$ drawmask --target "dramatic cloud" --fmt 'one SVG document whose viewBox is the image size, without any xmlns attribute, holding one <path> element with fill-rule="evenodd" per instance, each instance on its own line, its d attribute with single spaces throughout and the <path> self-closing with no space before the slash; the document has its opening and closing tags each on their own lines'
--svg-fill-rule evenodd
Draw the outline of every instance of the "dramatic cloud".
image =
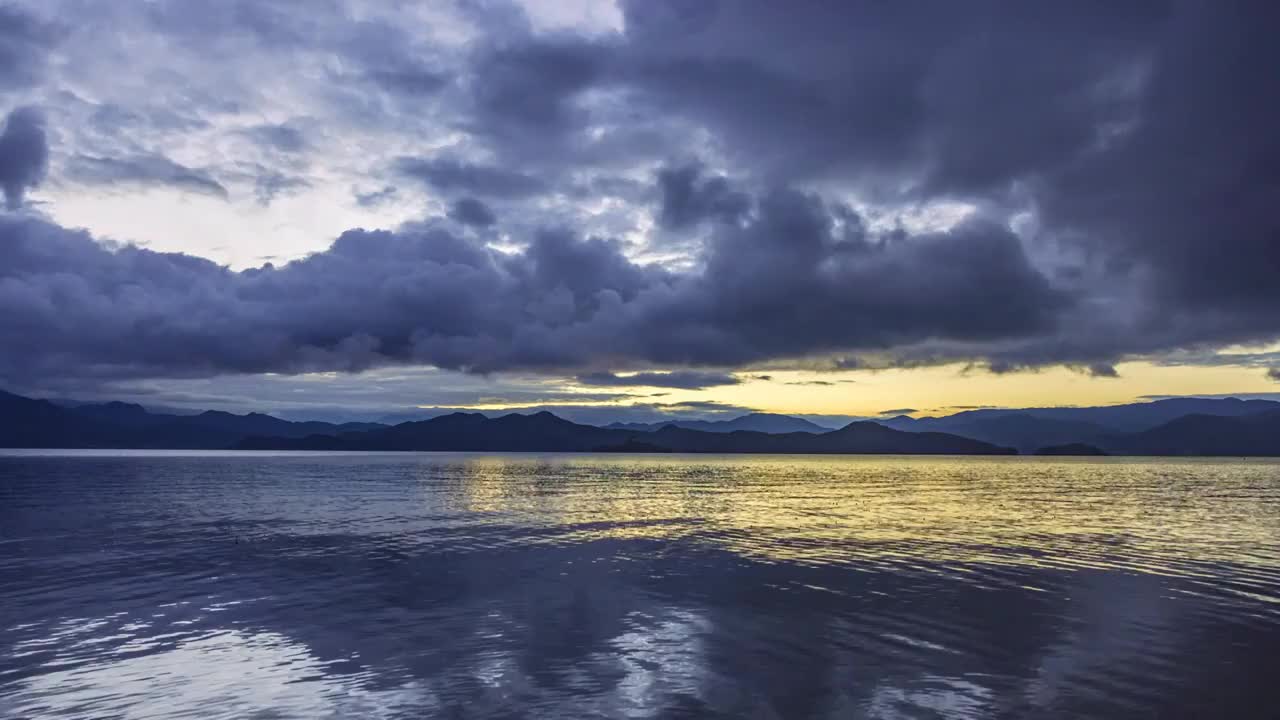
<svg viewBox="0 0 1280 720">
<path fill-rule="evenodd" d="M 727 222 L 735 221 L 749 209 L 749 199 L 746 194 L 734 191 L 724 177 L 701 178 L 702 169 L 695 165 L 676 168 L 665 168 L 658 173 L 658 183 L 661 193 L 660 221 L 666 228 L 677 229 L 687 227 L 705 219 L 714 219 Z"/>
<path fill-rule="evenodd" d="M 220 243 L 165 244 L 191 254 L 163 254 L 94 238 L 136 239 L 86 221 L 93 235 L 27 216 L 0 220 L 0 337 L 23 352 L 0 351 L 0 376 L 177 377 L 423 364 L 480 373 L 521 371 L 624 381 L 665 369 L 706 375 L 750 367 L 845 369 L 919 366 L 960 360 L 998 373 L 1059 364 L 1102 379 L 1130 358 L 1201 358 L 1204 365 L 1224 346 L 1280 338 L 1280 134 L 1280 45 L 1271 38 L 1280 10 L 1264 2 L 921 3 L 625 0 L 620 27 L 543 27 L 510 2 L 390 6 L 326 2 L 91 4 L 52 0 L 0 6 L 0 84 L 50 117 L 47 131 L 30 109 L 11 112 L 0 140 L 0 180 L 11 209 L 46 171 L 47 135 L 55 140 L 52 181 L 42 188 L 57 219 L 60 199 L 110 188 L 114 197 L 157 185 L 222 198 L 255 244 L 295 231 L 314 236 L 273 252 L 294 262 L 238 272 L 199 258 Z M 129 233 L 146 233 L 176 212 L 120 201 Z M 308 218 L 281 217 L 271 202 L 285 193 L 308 203 Z M 443 208 L 447 218 L 423 218 L 424 208 Z"/>
<path fill-rule="evenodd" d="M 577 382 L 582 385 L 597 386 L 637 387 L 642 386 L 697 390 L 711 387 L 740 384 L 743 380 L 731 374 L 724 373 L 689 371 L 674 371 L 672 372 L 641 372 L 628 375 L 619 375 L 608 372 L 597 372 L 577 376 Z"/>
<path fill-rule="evenodd" d="M 537 193 L 545 189 L 544 183 L 529 175 L 499 167 L 442 159 L 401 158 L 395 164 L 399 173 L 426 183 L 440 191 L 456 191 L 495 197 L 519 197 Z"/>
<path fill-rule="evenodd" d="M 476 227 L 486 227 L 494 225 L 497 221 L 495 214 L 486 204 L 476 198 L 464 197 L 454 202 L 449 211 L 449 217 L 459 223 Z"/>
<path fill-rule="evenodd" d="M 847 209 L 838 210 L 839 221 L 814 197 L 782 191 L 762 199 L 758 220 L 717 236 L 701 271 L 679 274 L 627 260 L 618 243 L 559 231 L 536 233 L 523 251 L 510 255 L 452 234 L 437 221 L 406 227 L 397 232 L 348 230 L 326 251 L 278 268 L 270 266 L 236 273 L 198 257 L 99 244 L 89 236 L 25 217 L 0 219 L 0 304 L 12 311 L 0 318 L 0 339 L 13 344 L 21 337 L 25 352 L 1 355 L 0 372 L 11 378 L 52 373 L 154 376 L 362 369 L 386 364 L 418 363 L 477 372 L 523 369 L 566 370 L 621 363 L 735 365 L 810 352 L 886 345 L 928 337 L 985 339 L 1050 329 L 1054 310 L 1064 302 L 1027 264 L 1016 241 L 1001 228 L 976 225 L 945 234 L 877 239 L 865 233 Z M 840 312 L 838 325 L 812 312 L 816 307 Z"/>
<path fill-rule="evenodd" d="M 43 73 L 48 52 L 58 39 L 60 34 L 53 25 L 39 20 L 17 7 L 5 4 L 0 6 L 0 90 L 25 87 L 37 83 Z"/>
<path fill-rule="evenodd" d="M 3 192 L 6 207 L 13 210 L 21 206 L 26 190 L 39 184 L 47 171 L 48 157 L 47 140 L 42 116 L 34 108 L 20 108 L 9 113 L 0 136 L 0 188 Z"/>
<path fill-rule="evenodd" d="M 117 158 L 81 156 L 71 158 L 67 170 L 68 176 L 82 183 L 105 185 L 131 185 L 168 187 L 226 199 L 229 193 L 224 186 L 206 172 L 184 166 L 160 155 L 139 155 Z"/>
<path fill-rule="evenodd" d="M 1095 363 L 1086 368 L 1087 373 L 1092 377 L 1101 378 L 1118 378 L 1119 374 L 1115 367 L 1109 364 L 1103 363 Z"/>
</svg>

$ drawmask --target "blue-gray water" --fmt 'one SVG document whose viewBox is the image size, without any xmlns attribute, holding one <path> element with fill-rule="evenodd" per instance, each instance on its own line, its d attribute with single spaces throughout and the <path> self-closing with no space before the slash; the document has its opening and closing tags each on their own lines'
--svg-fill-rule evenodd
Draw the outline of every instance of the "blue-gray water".
<svg viewBox="0 0 1280 720">
<path fill-rule="evenodd" d="M 212 454 L 0 455 L 0 718 L 466 718 L 1082 718 L 1277 717 L 1280 711 L 1280 464 L 1266 461 L 982 458 Z"/>
</svg>

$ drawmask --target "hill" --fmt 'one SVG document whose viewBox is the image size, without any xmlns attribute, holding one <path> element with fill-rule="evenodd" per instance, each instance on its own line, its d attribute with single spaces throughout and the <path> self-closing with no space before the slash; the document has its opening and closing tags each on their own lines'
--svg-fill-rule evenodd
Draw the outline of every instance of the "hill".
<svg viewBox="0 0 1280 720">
<path fill-rule="evenodd" d="M 240 415 L 219 411 L 208 411 L 194 415 L 176 415 L 150 412 L 139 405 L 119 402 L 66 406 L 0 391 L 0 447 L 57 448 L 221 449 L 231 447 L 247 437 L 266 434 L 283 437 L 303 437 L 317 433 L 330 434 L 386 427 L 365 423 L 337 424 L 321 422 L 291 422 L 260 413 Z"/>
<path fill-rule="evenodd" d="M 1105 456 L 1109 454 L 1105 451 L 1095 446 L 1082 443 L 1071 443 L 1063 445 L 1049 446 L 1037 449 L 1034 454 L 1038 456 Z"/>
<path fill-rule="evenodd" d="M 725 433 L 737 431 L 750 431 L 766 433 L 787 433 L 796 432 L 819 433 L 829 432 L 832 428 L 822 426 L 804 419 L 785 415 L 765 413 L 750 413 L 728 420 L 715 421 L 697 420 L 678 420 L 649 423 L 613 423 L 605 426 L 610 429 L 618 429 L 645 432 L 653 432 L 669 426 L 685 429 L 707 432 Z"/>
<path fill-rule="evenodd" d="M 304 438 L 255 437 L 242 442 L 239 447 L 250 449 L 362 450 L 537 451 L 559 452 L 614 451 L 631 447 L 645 452 L 736 453 L 960 454 L 1009 454 L 1015 451 L 966 438 L 938 433 L 905 433 L 868 422 L 854 422 L 838 430 L 821 433 L 767 433 L 751 431 L 707 432 L 668 425 L 656 431 L 640 431 L 575 424 L 545 411 L 530 415 L 512 414 L 490 419 L 478 414 L 456 413 L 425 421 L 406 423 L 384 429 L 336 435 L 315 435 Z"/>
<path fill-rule="evenodd" d="M 1266 400 L 1242 400 L 1235 398 L 1171 398 L 1142 403 L 1095 407 L 1084 407 L 971 410 L 940 417 L 920 417 L 900 416 L 881 421 L 886 426 L 910 432 L 933 431 L 955 434 L 996 444 L 1015 447 L 1025 453 L 1041 447 L 1074 443 L 1101 444 L 1102 438 L 1147 430 L 1190 414 L 1229 417 L 1240 417 L 1280 409 L 1280 403 Z"/>
<path fill-rule="evenodd" d="M 1109 451 L 1137 455 L 1202 456 L 1280 456 L 1280 411 L 1271 411 L 1247 416 L 1229 417 L 1198 414 L 1188 415 L 1142 432 L 1115 436 L 1105 439 L 1103 445 Z"/>
</svg>

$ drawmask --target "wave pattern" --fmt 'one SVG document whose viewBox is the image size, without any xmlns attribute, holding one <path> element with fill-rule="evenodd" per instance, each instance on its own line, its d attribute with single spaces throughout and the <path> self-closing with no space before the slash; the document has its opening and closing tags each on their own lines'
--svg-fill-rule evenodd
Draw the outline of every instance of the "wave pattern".
<svg viewBox="0 0 1280 720">
<path fill-rule="evenodd" d="M 1270 717 L 1277 700 L 1270 662 L 1280 655 L 1280 463 L 1265 461 L 992 458 L 573 456 L 556 455 L 126 453 L 11 453 L 0 458 L 0 718 L 691 717 L 777 718 Z"/>
</svg>

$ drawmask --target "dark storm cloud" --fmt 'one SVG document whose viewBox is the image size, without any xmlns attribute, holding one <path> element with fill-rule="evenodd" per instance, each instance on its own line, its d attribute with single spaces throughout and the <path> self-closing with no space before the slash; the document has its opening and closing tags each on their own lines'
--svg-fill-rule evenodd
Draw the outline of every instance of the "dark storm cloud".
<svg viewBox="0 0 1280 720">
<path fill-rule="evenodd" d="M 135 185 L 147 187 L 168 187 L 227 199 L 228 195 L 227 189 L 206 171 L 184 166 L 162 155 L 154 154 L 140 154 L 124 157 L 99 157 L 83 155 L 74 156 L 67 162 L 67 177 L 82 183 L 100 185 Z"/>
<path fill-rule="evenodd" d="M 29 218 L 6 218 L 0 230 L 0 304 L 11 310 L 0 319 L 0 340 L 12 348 L 20 339 L 25 352 L 1 354 L 3 375 L 196 376 L 222 372 L 297 372 L 309 370 L 354 370 L 389 364 L 418 363 L 478 372 L 524 369 L 548 371 L 640 363 L 736 366 L 760 360 L 930 337 L 980 339 L 1047 329 L 1060 299 L 1028 265 L 1017 242 L 1001 228 L 973 224 L 946 234 L 876 238 L 864 233 L 846 210 L 834 211 L 812 196 L 782 191 L 761 199 L 759 217 L 743 227 L 723 226 L 701 271 L 678 273 L 629 261 L 618 242 L 555 230 L 536 233 L 522 252 L 509 255 L 450 233 L 439 221 L 407 226 L 398 231 L 346 231 L 328 250 L 285 265 L 235 272 L 199 258 L 132 247 L 106 247 L 87 235 Z"/>
<path fill-rule="evenodd" d="M 532 39 L 480 55 L 473 81 L 477 107 L 471 129 L 501 152 L 524 159 L 600 128 L 601 105 L 584 103 L 595 92 L 621 94 L 637 122 L 680 121 L 706 132 L 733 172 L 769 184 L 816 181 L 849 187 L 870 201 L 888 203 L 964 200 L 1008 215 L 1024 210 L 1037 221 L 1035 242 L 1048 271 L 1089 307 L 1063 324 L 1062 335 L 1004 344 L 997 367 L 1024 368 L 1062 361 L 1101 370 L 1127 355 L 1277 336 L 1280 285 L 1271 281 L 1280 245 L 1272 212 L 1280 165 L 1273 126 L 1280 117 L 1280 92 L 1268 76 L 1280 59 L 1267 37 L 1279 14 L 1269 2 L 1171 4 L 1154 0 L 1120 5 L 1094 2 L 1067 6 L 989 2 L 944 6 L 912 2 L 815 4 L 626 2 L 626 35 L 620 40 Z M 737 218 L 744 204 L 719 178 L 702 179 L 689 166 L 660 173 L 659 222 L 672 229 L 706 218 Z M 687 148 L 675 134 L 666 136 L 672 147 Z"/>
<path fill-rule="evenodd" d="M 727 136 L 726 151 L 737 160 L 768 172 L 909 181 L 907 186 L 965 190 L 1002 188 L 1013 178 L 1070 156 L 1093 138 L 1094 125 L 1111 119 L 1111 108 L 1095 85 L 1140 59 L 1162 16 L 1159 3 L 1047 5 L 986 2 L 960 4 L 851 2 L 790 5 L 760 0 L 704 3 L 695 13 L 672 11 L 679 3 L 638 0 L 625 3 L 629 45 L 622 77 L 665 111 L 680 113 Z"/>
<path fill-rule="evenodd" d="M 1280 121 L 1280 88 L 1271 69 L 1280 65 L 1280 51 L 1271 34 L 1280 22 L 1280 6 L 1264 2 L 1220 3 L 1185 3 L 1162 25 L 1128 123 L 1112 131 L 1093 152 L 1047 176 L 1041 204 L 1046 222 L 1075 238 L 1086 249 L 1109 259 L 1111 278 L 1143 277 L 1152 301 L 1165 312 L 1187 313 L 1197 324 L 1196 331 L 1211 339 L 1218 324 L 1223 340 L 1276 333 L 1280 307 L 1280 284 L 1274 281 L 1280 263 L 1280 223 L 1274 210 L 1280 195 L 1280 139 L 1273 130 Z"/>
<path fill-rule="evenodd" d="M 1101 378 L 1118 378 L 1119 374 L 1115 367 L 1109 364 L 1103 363 L 1095 363 L 1090 365 L 1086 368 L 1086 372 L 1092 377 Z"/>
<path fill-rule="evenodd" d="M 1040 242 L 1074 258 L 1054 269 L 1083 279 L 1073 289 L 1089 297 L 1098 317 L 1069 326 L 1063 337 L 1028 343 L 1010 354 L 1010 364 L 1031 365 L 1070 360 L 1103 367 L 1116 358 L 1189 345 L 1274 337 L 1280 332 L 1280 284 L 1273 281 L 1280 259 L 1280 227 L 1273 212 L 1280 190 L 1280 141 L 1271 129 L 1280 121 L 1280 86 L 1272 79 L 1280 51 L 1269 39 L 1280 18 L 1274 3 L 1149 3 L 1017 4 L 830 3 L 793 7 L 772 2 L 704 3 L 695 11 L 673 11 L 673 3 L 627 2 L 628 47 L 618 78 L 665 113 L 686 118 L 721 138 L 728 161 L 759 176 L 846 182 L 871 199 L 960 198 L 989 205 L 1028 208 L 1039 221 Z"/>
<path fill-rule="evenodd" d="M 464 197 L 454 202 L 449 211 L 449 217 L 458 223 L 476 227 L 488 227 L 494 225 L 497 219 L 491 208 L 480 200 L 472 197 Z"/>
<path fill-rule="evenodd" d="M 25 87 L 36 84 L 44 71 L 47 55 L 62 34 L 57 28 L 34 17 L 18 7 L 0 3 L 0 90 Z"/>
<path fill-rule="evenodd" d="M 0 133 L 0 189 L 3 193 L 6 207 L 13 210 L 21 206 L 27 190 L 39 184 L 46 173 L 48 162 L 48 145 L 42 115 L 35 108 L 20 108 L 10 112 Z"/>
<path fill-rule="evenodd" d="M 657 176 L 661 197 L 658 217 L 662 225 L 670 229 L 681 229 L 708 219 L 730 222 L 735 221 L 748 211 L 750 200 L 746 194 L 732 189 L 726 178 L 718 176 L 705 177 L 699 165 L 687 165 L 682 167 L 670 167 L 661 169 Z"/>
<path fill-rule="evenodd" d="M 1050 332 L 1058 314 L 1069 307 L 1071 299 L 1055 290 L 1030 264 L 1019 242 L 1005 227 L 975 220 L 943 233 L 875 235 L 867 231 L 857 214 L 842 206 L 829 206 L 813 195 L 779 189 L 759 198 L 756 216 L 743 226 L 720 226 L 710 239 L 703 272 L 682 303 L 667 309 L 665 334 L 656 339 L 659 352 L 667 362 L 710 362 L 720 359 L 724 364 L 853 348 L 884 348 L 934 337 L 980 341 Z"/>
<path fill-rule="evenodd" d="M 696 390 L 719 386 L 736 385 L 742 382 L 738 377 L 725 373 L 690 371 L 673 371 L 669 372 L 640 372 L 625 376 L 621 376 L 610 372 L 600 372 L 578 375 L 576 379 L 579 384 L 589 386 L 624 387 L 637 386 L 670 388 Z"/>
<path fill-rule="evenodd" d="M 544 143 L 569 129 L 586 121 L 586 115 L 572 102 L 578 94 L 603 78 L 604 64 L 611 55 L 611 49 L 574 39 L 559 38 L 549 41 L 497 46 L 479 54 L 470 84 L 475 106 L 475 129 L 506 141 Z"/>
<path fill-rule="evenodd" d="M 455 191 L 490 197 L 520 197 L 541 193 L 546 185 L 540 180 L 530 175 L 495 166 L 450 159 L 401 158 L 395 162 L 395 170 L 405 176 L 419 180 L 438 190 L 446 192 Z"/>
<path fill-rule="evenodd" d="M 1104 378 L 1126 357 L 1184 352 L 1206 357 L 1223 344 L 1267 341 L 1280 336 L 1280 222 L 1280 87 L 1276 5 L 1258 0 L 1112 3 L 898 2 L 803 3 L 636 0 L 624 4 L 625 31 L 585 37 L 568 32 L 538 33 L 507 3 L 465 3 L 476 37 L 459 49 L 440 50 L 392 19 L 349 21 L 352 9 L 337 1 L 303 7 L 291 3 L 157 4 L 146 11 L 150 28 L 212 59 L 200 65 L 241 70 L 268 59 L 313 62 L 332 85 L 307 92 L 300 76 L 298 117 L 321 116 L 332 132 L 386 133 L 396 158 L 371 157 L 342 181 L 360 188 L 384 187 L 387 168 L 449 204 L 455 221 L 490 228 L 520 250 L 507 255 L 457 237 L 435 222 L 384 233 L 349 231 L 326 251 L 279 268 L 236 273 L 195 260 L 125 248 L 107 252 L 88 238 L 47 225 L 7 224 L 5 253 L 29 263 L 32 243 L 66 244 L 66 273 L 12 269 L 7 289 L 45 320 L 28 357 L 2 359 L 8 369 L 54 363 L 109 372 L 176 374 L 424 363 L 478 371 L 640 369 L 658 366 L 877 368 L 963 360 L 1000 373 L 1059 363 Z M 102 126 L 129 133 L 178 133 L 258 110 L 237 72 L 209 72 L 154 102 L 116 109 L 104 98 Z M 127 146 L 120 153 L 76 145 L 65 150 L 72 180 L 166 184 L 226 196 L 213 171 L 187 168 Z M 37 78 L 48 40 L 25 21 L 0 24 L 0 78 Z M 325 161 L 317 146 L 266 130 L 258 139 L 281 165 L 266 173 L 257 197 L 269 199 L 302 171 L 288 162 Z M 686 241 L 667 266 L 642 265 L 624 252 L 653 250 L 652 221 Z M 391 185 L 355 196 L 362 208 L 386 201 L 397 191 Z M 967 208 L 963 221 L 937 217 L 947 204 Z M 499 202 L 500 220 L 463 206 Z M 117 325 L 130 342 L 109 343 L 99 331 Z M 187 124 L 139 121 L 168 111 Z M 192 309 L 175 317 L 140 307 Z M 178 147 L 133 137 L 136 147 Z M 75 293 L 53 287 L 77 277 Z"/>
</svg>

